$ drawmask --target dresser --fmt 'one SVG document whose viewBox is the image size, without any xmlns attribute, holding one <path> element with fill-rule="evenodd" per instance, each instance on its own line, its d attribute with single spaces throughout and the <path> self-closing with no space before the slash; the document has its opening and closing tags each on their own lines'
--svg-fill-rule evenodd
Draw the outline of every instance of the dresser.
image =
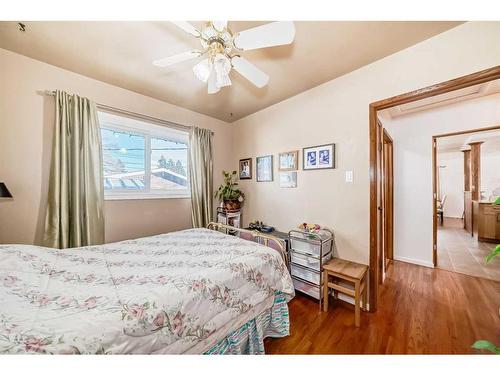
<svg viewBox="0 0 500 375">
<path fill-rule="evenodd" d="M 323 266 L 332 257 L 334 248 L 334 236 L 332 231 L 323 229 L 315 233 L 307 233 L 297 230 L 292 230 L 288 233 L 289 243 L 290 271 L 295 289 L 312 297 L 318 300 L 321 308 L 323 295 L 322 282 L 322 272 Z"/>
</svg>

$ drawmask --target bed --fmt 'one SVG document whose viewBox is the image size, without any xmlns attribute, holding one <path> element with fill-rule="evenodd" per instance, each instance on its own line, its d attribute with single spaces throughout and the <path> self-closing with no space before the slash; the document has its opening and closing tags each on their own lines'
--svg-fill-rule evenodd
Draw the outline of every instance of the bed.
<svg viewBox="0 0 500 375">
<path fill-rule="evenodd" d="M 293 284 L 281 253 L 269 247 L 215 230 L 201 228 L 102 245 L 62 250 L 26 245 L 0 245 L 0 353 L 16 354 L 31 353 L 62 354 L 165 354 L 198 353 L 215 354 L 232 353 L 264 353 L 263 339 L 268 336 L 281 337 L 289 335 L 288 302 L 294 295 Z"/>
</svg>

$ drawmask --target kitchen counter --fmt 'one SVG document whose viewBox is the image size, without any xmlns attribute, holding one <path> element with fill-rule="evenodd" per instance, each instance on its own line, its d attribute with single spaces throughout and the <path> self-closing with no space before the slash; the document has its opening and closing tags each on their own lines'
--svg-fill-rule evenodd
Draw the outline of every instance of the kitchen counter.
<svg viewBox="0 0 500 375">
<path fill-rule="evenodd" d="M 473 217 L 472 221 L 473 225 L 473 235 L 477 237 L 479 241 L 498 243 L 500 243 L 500 205 L 499 205 L 489 201 L 473 201 Z"/>
</svg>

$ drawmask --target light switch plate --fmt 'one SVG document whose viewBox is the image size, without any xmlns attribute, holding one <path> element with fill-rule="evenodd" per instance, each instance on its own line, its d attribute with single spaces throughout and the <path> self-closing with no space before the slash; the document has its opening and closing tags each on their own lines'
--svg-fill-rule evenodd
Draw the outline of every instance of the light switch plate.
<svg viewBox="0 0 500 375">
<path fill-rule="evenodd" d="M 345 174 L 345 181 L 349 183 L 352 183 L 353 181 L 353 171 L 346 171 Z"/>
</svg>

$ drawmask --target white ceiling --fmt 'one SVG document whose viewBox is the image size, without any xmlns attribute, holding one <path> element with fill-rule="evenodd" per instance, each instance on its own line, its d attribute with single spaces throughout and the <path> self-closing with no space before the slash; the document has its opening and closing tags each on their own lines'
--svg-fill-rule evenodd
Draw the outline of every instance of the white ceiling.
<svg viewBox="0 0 500 375">
<path fill-rule="evenodd" d="M 484 142 L 481 146 L 482 151 L 487 152 L 491 152 L 500 150 L 500 130 L 492 130 L 494 131 L 477 132 L 439 138 L 437 140 L 437 150 L 442 153 L 447 152 L 458 152 L 462 150 L 470 149 L 469 143 L 483 141 Z"/>
<path fill-rule="evenodd" d="M 230 73 L 233 86 L 222 89 L 218 94 L 208 95 L 206 85 L 196 79 L 191 69 L 196 60 L 188 61 L 169 68 L 158 68 L 150 64 L 153 60 L 199 47 L 199 42 L 168 22 L 44 22 L 26 22 L 26 32 L 19 32 L 16 22 L 0 22 L 0 47 L 106 82 L 226 121 L 231 122 L 382 58 L 456 26 L 461 22 L 333 22 L 327 21 L 296 22 L 296 41 L 291 45 L 244 52 L 243 56 L 270 75 L 270 83 L 260 90 L 234 72 Z M 265 22 L 229 22 L 229 28 L 237 32 Z M 200 27 L 202 22 L 192 22 Z"/>
<path fill-rule="evenodd" d="M 500 79 L 472 86 L 431 97 L 426 98 L 416 101 L 393 107 L 387 109 L 379 112 L 382 117 L 391 118 L 395 118 L 409 114 L 429 110 L 433 108 L 441 107 L 494 94 L 500 93 Z"/>
</svg>

